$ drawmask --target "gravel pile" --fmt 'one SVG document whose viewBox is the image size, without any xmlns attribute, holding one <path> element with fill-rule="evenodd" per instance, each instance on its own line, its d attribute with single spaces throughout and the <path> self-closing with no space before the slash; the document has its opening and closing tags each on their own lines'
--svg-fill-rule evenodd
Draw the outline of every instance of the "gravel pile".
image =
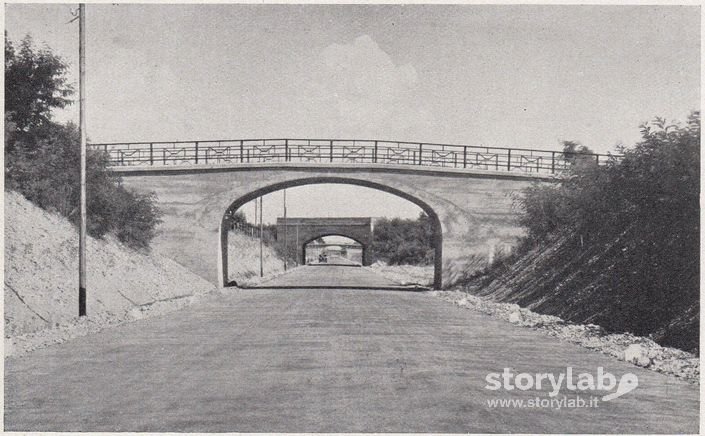
<svg viewBox="0 0 705 436">
<path fill-rule="evenodd" d="M 663 347 L 648 338 L 636 336 L 628 333 L 620 334 L 607 334 L 602 327 L 592 324 L 583 325 L 567 322 L 556 316 L 538 314 L 515 304 L 495 302 L 460 291 L 432 291 L 428 293 L 460 306 L 479 311 L 519 326 L 533 328 L 560 339 L 597 351 L 642 367 L 697 383 L 699 379 L 699 357 L 675 348 Z"/>
</svg>

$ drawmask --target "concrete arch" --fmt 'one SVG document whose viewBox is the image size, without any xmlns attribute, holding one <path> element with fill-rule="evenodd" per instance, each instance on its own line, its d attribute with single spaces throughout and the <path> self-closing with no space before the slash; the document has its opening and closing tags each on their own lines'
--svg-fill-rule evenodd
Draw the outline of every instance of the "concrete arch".
<svg viewBox="0 0 705 436">
<path fill-rule="evenodd" d="M 247 203 L 261 196 L 284 189 L 293 187 L 317 184 L 346 184 L 366 187 L 382 191 L 400 197 L 417 205 L 424 211 L 431 221 L 433 230 L 432 238 L 434 249 L 434 272 L 433 289 L 441 289 L 442 284 L 443 246 L 443 232 L 440 218 L 436 212 L 429 204 L 415 196 L 395 188 L 379 183 L 368 180 L 348 177 L 323 176 L 292 179 L 268 185 L 252 191 L 236 199 L 224 210 L 219 229 L 220 235 L 218 252 L 219 256 L 218 265 L 221 286 L 228 286 L 228 227 L 226 217 L 230 211 L 234 212 Z"/>
<path fill-rule="evenodd" d="M 367 259 L 368 250 L 369 246 L 358 239 L 352 236 L 347 235 L 340 232 L 332 233 L 328 232 L 310 238 L 302 244 L 300 246 L 302 256 L 299 260 L 301 264 L 305 264 L 305 249 L 306 245 L 319 238 L 330 236 L 338 236 L 345 237 L 361 245 L 362 249 L 362 266 L 368 266 Z"/>
</svg>

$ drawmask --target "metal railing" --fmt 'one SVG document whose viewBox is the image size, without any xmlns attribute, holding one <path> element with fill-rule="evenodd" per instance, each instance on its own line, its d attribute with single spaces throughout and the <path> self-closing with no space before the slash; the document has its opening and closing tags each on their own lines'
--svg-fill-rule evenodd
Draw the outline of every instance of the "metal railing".
<svg viewBox="0 0 705 436">
<path fill-rule="evenodd" d="M 615 155 L 576 153 L 519 148 L 510 148 L 371 140 L 305 139 L 244 139 L 237 140 L 102 143 L 89 144 L 90 149 L 108 153 L 110 166 L 115 167 L 173 166 L 211 164 L 296 163 L 363 164 L 398 165 L 496 171 L 554 174 L 560 173 L 575 164 L 576 160 L 589 159 L 600 165 Z"/>
</svg>

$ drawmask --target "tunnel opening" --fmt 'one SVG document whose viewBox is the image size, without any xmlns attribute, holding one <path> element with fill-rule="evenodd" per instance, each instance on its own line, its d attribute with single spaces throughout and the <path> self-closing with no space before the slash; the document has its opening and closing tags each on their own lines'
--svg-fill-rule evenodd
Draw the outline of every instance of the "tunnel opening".
<svg viewBox="0 0 705 436">
<path fill-rule="evenodd" d="M 242 213 L 241 208 L 249 203 L 266 195 L 291 188 L 313 185 L 351 185 L 367 188 L 394 196 L 413 204 L 421 211 L 421 215 L 426 218 L 429 228 L 429 242 L 432 261 L 433 277 L 429 284 L 435 289 L 440 289 L 442 285 L 442 227 L 438 215 L 430 205 L 417 197 L 395 188 L 367 180 L 338 177 L 311 177 L 291 180 L 272 184 L 252 191 L 234 200 L 224 212 L 220 227 L 220 241 L 218 267 L 222 286 L 242 286 L 237 280 L 231 280 L 230 271 L 237 263 L 238 253 L 229 253 L 229 236 L 233 226 L 232 217 Z M 366 265 L 370 263 L 370 242 L 345 232 L 330 231 L 320 233 L 307 237 L 302 237 L 297 244 L 289 243 L 286 249 L 286 259 L 290 262 L 290 266 L 306 265 L 306 246 L 316 239 L 335 236 L 341 236 L 350 238 L 360 245 L 360 263 Z M 250 233 L 259 234 L 260 239 L 268 237 L 260 220 L 260 227 L 250 228 Z M 269 236 L 270 239 L 282 238 L 282 227 L 278 225 L 270 232 L 275 236 Z M 292 233 L 291 227 L 285 227 L 284 232 L 289 229 L 289 239 Z M 289 254 L 293 248 L 297 253 Z"/>
<path fill-rule="evenodd" d="M 366 253 L 367 247 L 359 241 L 353 238 L 344 235 L 336 234 L 327 234 L 318 236 L 304 242 L 301 248 L 303 257 L 301 259 L 301 264 L 307 265 L 324 266 L 347 266 L 358 267 L 367 265 Z"/>
</svg>

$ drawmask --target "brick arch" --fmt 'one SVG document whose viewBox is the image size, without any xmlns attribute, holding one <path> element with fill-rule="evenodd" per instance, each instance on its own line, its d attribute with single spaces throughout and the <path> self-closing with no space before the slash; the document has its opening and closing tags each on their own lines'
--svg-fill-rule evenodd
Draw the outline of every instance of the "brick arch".
<svg viewBox="0 0 705 436">
<path fill-rule="evenodd" d="M 316 236 L 311 237 L 298 247 L 300 255 L 299 258 L 300 264 L 305 264 L 305 247 L 314 240 L 328 236 L 340 236 L 345 237 L 356 242 L 361 245 L 362 249 L 362 265 L 365 266 L 369 265 L 368 258 L 368 250 L 371 243 L 371 234 L 369 239 L 363 242 L 362 238 L 357 238 L 349 235 L 342 232 L 336 232 L 330 233 L 322 233 Z"/>
<path fill-rule="evenodd" d="M 317 184 L 346 184 L 366 187 L 386 192 L 412 202 L 421 208 L 430 219 L 433 231 L 432 238 L 434 249 L 434 276 L 433 285 L 434 289 L 440 289 L 442 285 L 443 245 L 443 232 L 441 222 L 437 213 L 429 204 L 415 196 L 395 188 L 374 181 L 347 177 L 325 176 L 298 178 L 271 184 L 252 191 L 234 200 L 223 213 L 220 226 L 219 255 L 218 264 L 222 286 L 232 285 L 228 278 L 228 223 L 226 218 L 230 212 L 234 212 L 247 203 L 261 196 L 284 189 L 293 187 Z"/>
</svg>

